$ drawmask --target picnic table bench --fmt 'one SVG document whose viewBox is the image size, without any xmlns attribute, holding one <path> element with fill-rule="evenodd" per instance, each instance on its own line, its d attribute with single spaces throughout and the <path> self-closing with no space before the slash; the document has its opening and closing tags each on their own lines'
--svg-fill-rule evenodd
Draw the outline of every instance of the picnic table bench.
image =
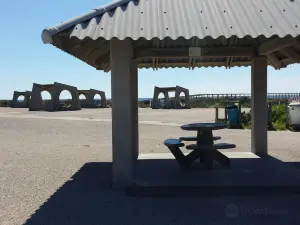
<svg viewBox="0 0 300 225">
<path fill-rule="evenodd" d="M 180 147 L 182 147 L 186 145 L 183 143 L 178 139 L 168 139 L 164 141 L 164 145 L 166 145 L 174 156 L 175 158 L 179 163 L 181 167 L 185 167 L 186 165 L 184 160 L 185 158 L 185 156 L 180 149 Z"/>
<path fill-rule="evenodd" d="M 189 124 L 181 126 L 181 129 L 191 131 L 197 131 L 197 137 L 182 137 L 178 139 L 167 139 L 164 143 L 169 149 L 179 163 L 181 167 L 188 168 L 195 160 L 200 159 L 200 162 L 204 164 L 206 168 L 212 168 L 213 162 L 214 160 L 221 164 L 224 167 L 230 167 L 230 161 L 227 156 L 218 151 L 218 149 L 229 149 L 237 147 L 233 144 L 223 143 L 214 143 L 215 140 L 220 140 L 222 137 L 213 137 L 212 132 L 214 130 L 223 129 L 227 126 L 222 123 L 196 123 L 194 124 Z M 191 144 L 186 146 L 186 149 L 192 150 L 188 155 L 184 155 L 180 149 L 180 147 L 184 147 L 186 145 L 181 141 L 196 141 L 196 144 Z"/>
</svg>

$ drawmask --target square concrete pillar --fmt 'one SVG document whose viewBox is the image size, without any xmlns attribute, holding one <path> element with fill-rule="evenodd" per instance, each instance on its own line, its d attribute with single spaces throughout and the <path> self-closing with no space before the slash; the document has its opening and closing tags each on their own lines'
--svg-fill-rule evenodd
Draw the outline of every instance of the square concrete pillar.
<svg viewBox="0 0 300 225">
<path fill-rule="evenodd" d="M 251 76 L 251 115 L 252 119 L 251 142 L 251 151 L 255 154 L 263 156 L 268 154 L 268 135 L 267 131 L 268 123 L 267 97 L 267 61 L 266 57 L 261 56 L 259 57 L 255 57 L 252 59 Z"/>
<path fill-rule="evenodd" d="M 122 40 L 112 39 L 110 44 L 111 62 L 111 86 L 112 108 L 112 137 L 113 159 L 113 184 L 114 188 L 124 188 L 133 184 L 133 170 L 138 154 L 138 78 L 137 65 L 136 60 L 132 58 L 132 44 L 130 39 Z"/>
</svg>

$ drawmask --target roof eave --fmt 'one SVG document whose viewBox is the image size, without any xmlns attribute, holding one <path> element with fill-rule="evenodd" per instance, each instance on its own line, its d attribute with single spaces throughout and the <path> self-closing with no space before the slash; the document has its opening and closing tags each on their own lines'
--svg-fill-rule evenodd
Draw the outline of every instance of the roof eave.
<svg viewBox="0 0 300 225">
<path fill-rule="evenodd" d="M 41 37 L 44 44 L 52 44 L 53 42 L 52 36 L 51 32 L 47 29 L 44 29 L 42 32 L 42 33 Z"/>
<path fill-rule="evenodd" d="M 104 6 L 94 9 L 93 10 L 89 12 L 73 18 L 60 24 L 50 27 L 47 28 L 42 31 L 42 33 L 41 37 L 44 44 L 49 44 L 53 43 L 53 41 L 52 36 L 69 28 L 73 26 L 86 20 L 88 20 L 96 16 L 103 14 L 108 11 L 127 3 L 133 0 L 117 0 L 115 1 L 110 3 Z"/>
</svg>

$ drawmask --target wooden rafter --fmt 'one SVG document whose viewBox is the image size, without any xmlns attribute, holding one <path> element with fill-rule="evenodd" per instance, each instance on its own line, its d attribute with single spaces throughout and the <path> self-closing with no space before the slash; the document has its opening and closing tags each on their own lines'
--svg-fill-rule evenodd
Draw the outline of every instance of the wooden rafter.
<svg viewBox="0 0 300 225">
<path fill-rule="evenodd" d="M 110 52 L 107 52 L 105 53 L 99 57 L 98 57 L 95 59 L 94 59 L 93 63 L 97 66 L 101 65 L 106 61 L 108 60 L 110 56 Z"/>
<path fill-rule="evenodd" d="M 282 62 L 278 59 L 274 53 L 271 53 L 267 55 L 268 58 L 270 62 L 273 66 L 275 69 L 280 69 L 282 66 Z"/>
<path fill-rule="evenodd" d="M 197 57 L 201 58 L 210 57 L 250 57 L 254 55 L 255 53 L 255 49 L 251 47 L 219 47 L 215 48 L 152 48 L 136 49 L 134 54 L 135 58 L 182 58 Z M 192 56 L 190 49 L 193 49 Z M 194 51 L 197 50 L 199 51 Z"/>
<path fill-rule="evenodd" d="M 102 67 L 104 71 L 105 72 L 109 72 L 111 68 L 110 67 L 110 60 L 109 60 L 103 64 Z"/>
<path fill-rule="evenodd" d="M 278 38 L 272 39 L 261 44 L 258 49 L 258 54 L 261 55 L 268 55 L 275 52 L 291 46 L 294 45 L 298 44 L 295 38 L 287 37 L 285 38 Z"/>
<path fill-rule="evenodd" d="M 228 70 L 231 66 L 231 63 L 233 59 L 233 57 L 229 57 L 226 59 L 225 66 Z"/>
<path fill-rule="evenodd" d="M 217 61 L 213 61 L 209 62 L 196 62 L 194 66 L 196 67 L 207 66 L 217 66 L 222 67 L 220 66 L 225 66 L 225 65 L 224 61 L 220 61 L 216 62 Z M 158 67 L 168 67 L 177 66 L 188 67 L 189 65 L 189 63 L 187 62 L 184 63 L 184 62 L 179 63 L 175 62 L 162 62 L 160 63 L 159 63 Z M 232 66 L 238 65 L 236 66 L 243 65 L 250 65 L 251 63 L 251 61 L 241 61 L 239 62 L 234 62 L 234 64 Z M 142 62 L 144 63 L 138 63 L 138 66 L 141 67 L 153 67 L 153 66 L 152 62 L 146 63 Z"/>
<path fill-rule="evenodd" d="M 290 47 L 288 48 L 286 48 L 281 51 L 281 52 L 287 56 L 292 60 L 296 62 L 300 62 L 300 54 L 294 49 Z"/>
<path fill-rule="evenodd" d="M 95 51 L 94 51 L 88 55 L 90 56 L 86 57 L 88 58 L 88 61 L 92 62 L 92 63 L 100 65 L 99 64 L 99 63 L 101 64 L 105 58 L 106 57 L 110 58 L 110 54 L 109 49 L 99 49 Z"/>
<path fill-rule="evenodd" d="M 109 46 L 109 42 L 101 40 L 87 40 L 80 42 L 72 47 L 75 49 L 79 49 L 94 48 L 103 48 L 105 46 Z"/>
<path fill-rule="evenodd" d="M 102 55 L 106 53 L 110 50 L 110 46 L 106 44 L 107 45 L 101 45 L 97 47 L 92 48 L 92 47 L 89 48 L 93 50 L 85 54 L 85 57 L 87 57 L 91 59 L 91 60 L 95 60 L 100 55 Z"/>
</svg>

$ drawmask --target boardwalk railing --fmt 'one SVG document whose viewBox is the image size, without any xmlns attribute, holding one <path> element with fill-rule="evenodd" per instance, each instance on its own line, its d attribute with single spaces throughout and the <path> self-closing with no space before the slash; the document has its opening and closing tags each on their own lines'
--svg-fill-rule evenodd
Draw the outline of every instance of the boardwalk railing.
<svg viewBox="0 0 300 225">
<path fill-rule="evenodd" d="M 204 94 L 190 95 L 190 100 L 205 99 L 237 99 L 247 97 L 247 98 L 251 98 L 251 94 L 243 93 L 239 93 L 237 94 Z M 300 93 L 267 93 L 268 99 L 281 100 L 286 100 L 294 98 L 300 98 Z"/>
</svg>

